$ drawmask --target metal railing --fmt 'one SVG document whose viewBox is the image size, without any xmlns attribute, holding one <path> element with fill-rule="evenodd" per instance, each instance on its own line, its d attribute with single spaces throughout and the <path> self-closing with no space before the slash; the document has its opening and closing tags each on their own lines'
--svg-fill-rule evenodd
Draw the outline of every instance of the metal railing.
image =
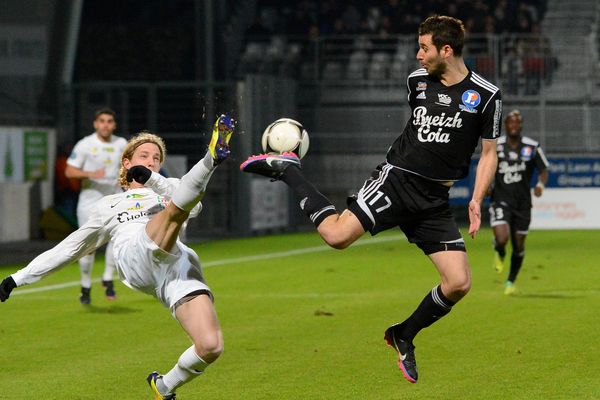
<svg viewBox="0 0 600 400">
<path fill-rule="evenodd" d="M 389 87 L 404 86 L 407 74 L 419 67 L 415 57 L 417 50 L 417 41 L 415 35 L 391 35 L 387 36 L 365 35 L 318 36 L 311 39 L 279 36 L 252 42 L 247 45 L 238 65 L 238 76 L 243 76 L 247 73 L 273 74 L 295 77 L 304 82 L 328 86 L 373 87 Z M 538 34 L 504 34 L 500 35 L 468 35 L 465 45 L 464 57 L 467 65 L 502 88 L 506 95 L 527 97 L 545 95 L 556 98 L 595 96 L 595 85 L 600 82 L 595 73 L 596 57 L 594 36 L 566 38 L 551 38 Z M 577 57 L 559 57 L 566 52 L 572 51 L 574 39 L 578 42 Z"/>
</svg>

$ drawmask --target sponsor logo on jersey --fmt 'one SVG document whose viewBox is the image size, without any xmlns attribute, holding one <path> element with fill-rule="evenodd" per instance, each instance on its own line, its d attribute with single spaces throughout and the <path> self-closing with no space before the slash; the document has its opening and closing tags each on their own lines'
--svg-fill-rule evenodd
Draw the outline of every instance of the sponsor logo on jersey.
<svg viewBox="0 0 600 400">
<path fill-rule="evenodd" d="M 521 149 L 521 157 L 524 161 L 528 161 L 530 160 L 533 153 L 533 151 L 532 147 L 528 146 L 526 146 Z"/>
<path fill-rule="evenodd" d="M 103 150 L 104 152 L 113 153 L 114 153 L 115 149 L 112 147 L 104 147 Z"/>
<path fill-rule="evenodd" d="M 438 102 L 436 102 L 436 104 L 445 106 L 449 106 L 452 100 L 450 96 L 446 94 L 440 93 L 438 93 Z"/>
<path fill-rule="evenodd" d="M 149 214 L 145 211 L 139 211 L 131 212 L 126 211 L 119 213 L 117 216 L 117 220 L 120 224 L 121 223 L 129 222 L 146 216 Z"/>
<path fill-rule="evenodd" d="M 462 93 L 461 100 L 463 104 L 459 105 L 459 108 L 463 111 L 471 113 L 477 113 L 476 107 L 480 104 L 481 100 L 481 95 L 476 91 L 470 89 Z"/>
<path fill-rule="evenodd" d="M 416 96 L 416 99 L 426 99 L 426 97 L 425 92 L 421 92 L 420 94 Z"/>
<path fill-rule="evenodd" d="M 464 105 L 471 107 L 476 107 L 480 104 L 481 100 L 480 94 L 477 91 L 469 89 L 463 93 L 461 99 Z"/>
<path fill-rule="evenodd" d="M 126 210 L 130 211 L 134 211 L 139 210 L 144 208 L 145 207 L 138 202 L 136 202 L 135 206 L 131 207 Z"/>
<path fill-rule="evenodd" d="M 427 89 L 427 83 L 421 81 L 417 83 L 416 90 L 419 91 L 423 91 Z"/>
<path fill-rule="evenodd" d="M 521 172 L 526 170 L 526 166 L 525 162 L 516 163 L 511 165 L 506 161 L 501 161 L 498 165 L 498 172 L 503 175 L 503 180 L 505 184 L 509 184 L 519 182 L 523 179 L 522 173 Z"/>
<path fill-rule="evenodd" d="M 419 127 L 417 137 L 419 141 L 425 143 L 429 142 L 446 143 L 450 143 L 450 134 L 447 132 L 442 132 L 442 128 L 458 128 L 462 127 L 462 120 L 460 117 L 460 112 L 456 112 L 453 116 L 448 116 L 444 113 L 437 115 L 427 115 L 427 108 L 423 106 L 418 106 L 413 111 L 413 125 Z"/>
</svg>

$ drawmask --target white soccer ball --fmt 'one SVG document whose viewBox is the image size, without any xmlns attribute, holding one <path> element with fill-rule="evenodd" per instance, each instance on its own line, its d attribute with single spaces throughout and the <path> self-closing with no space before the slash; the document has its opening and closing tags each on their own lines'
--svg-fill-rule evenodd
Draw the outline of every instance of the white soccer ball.
<svg viewBox="0 0 600 400">
<path fill-rule="evenodd" d="M 262 136 L 262 149 L 267 153 L 274 153 L 295 152 L 301 159 L 307 153 L 309 146 L 309 137 L 307 132 L 299 122 L 288 118 L 281 118 L 270 124 L 265 130 Z"/>
</svg>

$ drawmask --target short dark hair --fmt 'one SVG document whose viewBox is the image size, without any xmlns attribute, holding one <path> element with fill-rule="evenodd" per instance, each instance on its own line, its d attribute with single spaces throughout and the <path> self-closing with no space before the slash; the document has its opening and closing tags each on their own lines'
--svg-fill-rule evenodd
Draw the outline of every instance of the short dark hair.
<svg viewBox="0 0 600 400">
<path fill-rule="evenodd" d="M 432 35 L 432 42 L 438 51 L 445 45 L 449 45 L 453 50 L 455 56 L 462 56 L 464 42 L 465 30 L 463 22 L 459 19 L 447 16 L 441 16 L 435 15 L 429 17 L 420 24 L 418 32 L 419 36 L 430 34 Z"/>
<path fill-rule="evenodd" d="M 111 115 L 116 121 L 116 115 L 115 111 L 110 108 L 106 107 L 104 107 L 95 111 L 94 117 L 94 121 L 98 119 L 99 116 L 104 114 Z"/>
</svg>

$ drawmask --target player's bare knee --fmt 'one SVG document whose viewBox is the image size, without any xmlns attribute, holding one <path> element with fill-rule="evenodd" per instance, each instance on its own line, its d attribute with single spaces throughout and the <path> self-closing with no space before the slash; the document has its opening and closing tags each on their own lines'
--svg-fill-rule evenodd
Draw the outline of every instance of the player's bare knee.
<svg viewBox="0 0 600 400">
<path fill-rule="evenodd" d="M 451 287 L 451 289 L 453 297 L 457 298 L 461 298 L 465 296 L 470 291 L 471 285 L 471 280 L 467 277 L 463 278 L 465 279 L 460 279 L 455 281 Z"/>
<path fill-rule="evenodd" d="M 217 359 L 221 354 L 224 349 L 222 337 L 217 333 L 204 335 L 195 345 L 195 348 L 198 355 L 207 362 L 211 363 Z"/>
<path fill-rule="evenodd" d="M 471 287 L 471 280 L 469 275 L 465 274 L 465 275 L 454 277 L 443 285 L 443 289 L 445 289 L 449 292 L 444 294 L 453 301 L 457 301 L 466 295 L 469 291 Z"/>
<path fill-rule="evenodd" d="M 508 242 L 509 238 L 508 235 L 497 235 L 495 239 L 496 245 L 505 246 Z"/>
</svg>

